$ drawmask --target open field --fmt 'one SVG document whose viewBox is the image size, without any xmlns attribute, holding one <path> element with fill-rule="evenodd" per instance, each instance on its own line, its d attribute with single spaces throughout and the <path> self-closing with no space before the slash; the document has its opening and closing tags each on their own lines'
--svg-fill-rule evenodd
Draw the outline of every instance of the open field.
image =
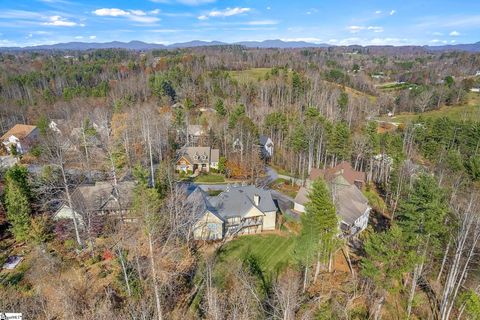
<svg viewBox="0 0 480 320">
<path fill-rule="evenodd" d="M 390 118 L 386 117 L 379 118 L 380 120 L 392 122 L 405 123 L 411 122 L 417 120 L 420 116 L 424 118 L 434 119 L 443 117 L 447 117 L 451 119 L 458 120 L 467 120 L 480 121 L 480 94 L 472 93 L 468 93 L 468 103 L 462 105 L 452 106 L 443 106 L 439 109 L 425 112 L 420 114 L 410 113 L 403 113 L 396 116 Z"/>
<path fill-rule="evenodd" d="M 231 71 L 229 72 L 232 78 L 236 80 L 240 83 L 256 82 L 256 81 L 265 79 L 266 74 L 270 72 L 271 68 L 253 68 L 249 69 L 236 71 Z"/>
</svg>

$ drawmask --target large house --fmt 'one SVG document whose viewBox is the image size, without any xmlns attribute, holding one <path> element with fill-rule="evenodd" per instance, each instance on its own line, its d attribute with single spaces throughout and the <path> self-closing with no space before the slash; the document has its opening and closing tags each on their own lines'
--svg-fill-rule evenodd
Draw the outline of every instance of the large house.
<svg viewBox="0 0 480 320">
<path fill-rule="evenodd" d="M 216 196 L 208 196 L 201 188 L 197 188 L 188 196 L 188 201 L 194 205 L 194 209 L 192 213 L 198 219 L 193 227 L 194 238 L 198 240 L 217 240 L 241 234 L 252 234 L 270 230 L 275 230 L 276 224 L 277 208 L 272 198 L 270 191 L 250 185 L 248 186 L 229 186 L 227 189 Z"/>
<path fill-rule="evenodd" d="M 349 162 L 345 161 L 340 162 L 337 166 L 325 169 L 319 169 L 315 168 L 311 170 L 309 177 L 307 182 L 312 182 L 319 178 L 323 178 L 326 182 L 330 180 L 339 174 L 339 173 L 343 175 L 346 180 L 351 184 L 355 184 L 358 188 L 362 188 L 364 185 L 366 180 L 366 176 L 365 172 L 354 170 Z"/>
<path fill-rule="evenodd" d="M 274 151 L 274 144 L 272 140 L 269 137 L 265 136 L 260 136 L 259 141 L 259 142 L 261 149 L 261 154 L 263 158 L 267 158 L 268 159 L 272 158 Z"/>
<path fill-rule="evenodd" d="M 307 182 L 307 187 L 301 187 L 295 198 L 294 206 L 294 210 L 301 213 L 305 213 L 305 206 L 309 200 L 308 196 L 311 183 L 318 178 L 324 178 L 331 193 L 336 210 L 341 222 L 340 227 L 343 232 L 347 235 L 353 235 L 362 231 L 367 227 L 369 216 L 371 209 L 366 198 L 363 194 L 360 189 L 365 183 L 365 173 L 353 170 L 349 163 L 343 162 L 337 166 L 325 170 L 313 169 Z"/>
<path fill-rule="evenodd" d="M 124 217 L 131 210 L 133 201 L 133 194 L 135 183 L 130 181 L 120 182 L 115 186 L 109 182 L 104 181 L 93 184 L 82 185 L 75 189 L 71 196 L 73 208 L 70 207 L 68 203 L 64 203 L 57 211 L 54 215 L 54 220 L 65 219 L 73 219 L 74 213 L 81 226 L 85 226 L 85 217 L 88 215 L 94 215 L 98 216 L 107 215 L 116 215 Z"/>
<path fill-rule="evenodd" d="M 219 149 L 213 149 L 210 147 L 185 147 L 180 150 L 177 155 L 176 166 L 176 170 L 180 172 L 191 173 L 205 172 L 209 172 L 211 168 L 218 169 L 219 155 Z"/>
<path fill-rule="evenodd" d="M 39 131 L 37 127 L 32 125 L 17 124 L 6 132 L 1 138 L 1 140 L 4 146 L 9 153 L 11 153 L 14 149 L 16 153 L 23 154 L 29 151 L 34 145 L 37 141 L 39 136 Z"/>
</svg>

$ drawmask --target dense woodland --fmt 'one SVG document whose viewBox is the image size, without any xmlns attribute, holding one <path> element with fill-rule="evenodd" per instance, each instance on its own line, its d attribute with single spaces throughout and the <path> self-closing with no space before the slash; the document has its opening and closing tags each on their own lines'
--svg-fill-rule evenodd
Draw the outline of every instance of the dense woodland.
<svg viewBox="0 0 480 320">
<path fill-rule="evenodd" d="M 0 310 L 16 310 L 37 319 L 381 319 L 480 319 L 480 152 L 480 128 L 478 104 L 473 106 L 477 116 L 431 117 L 429 113 L 469 106 L 479 98 L 469 89 L 480 86 L 480 54 L 455 52 L 442 53 L 408 48 L 246 49 L 239 45 L 142 52 L 114 50 L 0 53 L 0 133 L 19 123 L 37 125 L 41 133 L 40 143 L 20 160 L 21 164 L 1 172 L 3 224 L 0 230 L 0 266 L 13 249 L 28 257 L 18 271 L 0 276 Z M 304 180 L 312 168 L 327 168 L 344 160 L 366 173 L 370 184 L 363 190 L 374 209 L 369 228 L 353 240 L 339 239 L 335 208 L 323 180 L 315 181 L 306 213 L 296 222 L 281 216 L 279 235 L 291 243 L 291 258 L 273 268 L 265 268 L 261 256 L 250 254 L 240 255 L 225 268 L 228 243 L 209 244 L 193 241 L 191 230 L 194 220 L 173 167 L 176 151 L 188 142 L 187 127 L 191 124 L 201 125 L 208 133 L 199 144 L 220 148 L 221 162 L 218 172 L 227 178 L 261 185 L 267 165 L 257 150 L 259 135 L 270 136 L 275 144 L 275 154 L 267 163 L 283 174 Z M 52 214 L 80 183 L 99 181 L 136 180 L 134 210 L 138 224 L 89 216 L 87 226 L 80 231 L 76 224 L 52 221 Z M 348 271 L 336 271 L 335 256 L 348 256 Z M 410 114 L 413 120 L 398 123 L 386 114 Z M 51 122 L 57 123 L 62 135 L 53 132 Z"/>
</svg>

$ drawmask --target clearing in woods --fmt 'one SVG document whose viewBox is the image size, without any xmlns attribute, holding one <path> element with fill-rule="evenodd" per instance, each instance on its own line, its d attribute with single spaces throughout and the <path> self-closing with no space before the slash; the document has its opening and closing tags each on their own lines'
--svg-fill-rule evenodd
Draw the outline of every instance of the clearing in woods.
<svg viewBox="0 0 480 320">
<path fill-rule="evenodd" d="M 464 104 L 452 106 L 443 106 L 437 110 L 428 111 L 423 113 L 402 113 L 393 117 L 384 117 L 380 118 L 380 120 L 398 123 L 406 123 L 414 121 L 421 117 L 425 119 L 435 119 L 443 117 L 447 117 L 453 120 L 468 121 L 466 120 L 476 121 L 480 121 L 480 93 L 475 93 L 469 92 L 467 99 L 468 102 Z"/>
</svg>

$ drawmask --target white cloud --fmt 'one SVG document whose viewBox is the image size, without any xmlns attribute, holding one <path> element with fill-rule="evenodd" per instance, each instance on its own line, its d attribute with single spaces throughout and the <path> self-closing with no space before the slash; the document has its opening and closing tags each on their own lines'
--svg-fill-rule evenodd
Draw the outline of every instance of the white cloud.
<svg viewBox="0 0 480 320">
<path fill-rule="evenodd" d="M 396 10 L 391 10 L 389 14 L 391 16 L 395 14 L 396 12 Z"/>
<path fill-rule="evenodd" d="M 75 36 L 75 39 L 79 40 L 85 38 L 82 36 Z"/>
<path fill-rule="evenodd" d="M 89 35 L 89 39 L 93 40 L 97 38 L 96 37 L 95 35 L 91 35 L 90 37 Z"/>
<path fill-rule="evenodd" d="M 455 37 L 460 36 L 460 33 L 457 31 L 453 31 L 449 33 L 449 35 Z"/>
<path fill-rule="evenodd" d="M 207 13 L 208 14 L 201 15 L 197 18 L 200 20 L 206 20 L 211 17 L 226 17 L 233 16 L 245 13 L 251 11 L 251 8 L 233 7 L 235 8 L 227 8 L 223 10 L 213 10 Z"/>
<path fill-rule="evenodd" d="M 434 39 L 429 41 L 431 42 L 429 43 L 438 44 L 445 44 L 448 42 L 445 40 Z"/>
<path fill-rule="evenodd" d="M 217 0 L 150 0 L 150 1 L 155 3 L 172 4 L 177 3 L 185 5 L 193 6 L 197 6 L 201 5 L 215 2 Z"/>
<path fill-rule="evenodd" d="M 266 7 L 267 10 L 271 10 L 271 7 L 269 6 Z"/>
<path fill-rule="evenodd" d="M 79 25 L 76 22 L 70 21 L 66 18 L 56 15 L 48 17 L 49 21 L 43 23 L 44 25 L 55 26 L 71 27 Z M 80 24 L 80 26 L 85 26 L 82 24 Z"/>
<path fill-rule="evenodd" d="M 121 17 L 125 17 L 135 22 L 144 23 L 148 24 L 153 23 L 160 21 L 160 18 L 150 15 L 148 15 L 145 11 L 141 10 L 126 10 L 115 8 L 102 8 L 93 11 L 92 13 L 98 16 Z M 150 11 L 149 14 L 157 14 L 160 12 L 157 8 L 156 10 Z"/>
<path fill-rule="evenodd" d="M 376 33 L 379 33 L 384 31 L 383 27 L 379 26 L 372 26 L 364 27 L 366 26 L 351 25 L 353 26 L 348 26 L 347 29 L 352 33 L 357 33 L 363 30 L 367 30 L 372 31 Z"/>
<path fill-rule="evenodd" d="M 130 10 L 130 12 L 134 15 L 140 16 L 144 16 L 147 14 L 144 11 L 140 10 Z"/>
<path fill-rule="evenodd" d="M 450 43 L 454 44 L 455 42 L 456 44 L 456 40 L 451 40 Z"/>
<path fill-rule="evenodd" d="M 377 10 L 376 12 L 375 10 L 375 14 L 380 14 L 383 12 L 381 10 Z"/>
<path fill-rule="evenodd" d="M 129 15 L 129 12 L 126 11 L 121 9 L 115 8 L 101 8 L 103 9 L 98 9 L 92 12 L 96 15 L 99 16 L 111 16 L 115 17 L 120 16 L 124 16 Z"/>
<path fill-rule="evenodd" d="M 379 33 L 384 31 L 383 27 L 379 26 L 369 26 L 367 29 L 372 31 L 376 33 Z"/>
<path fill-rule="evenodd" d="M 363 26 L 351 25 L 353 26 L 348 26 L 347 29 L 352 33 L 356 33 L 360 31 L 365 29 L 365 27 Z"/>
<path fill-rule="evenodd" d="M 436 36 L 443 36 L 443 33 L 439 32 L 433 32 L 432 34 Z"/>
</svg>

